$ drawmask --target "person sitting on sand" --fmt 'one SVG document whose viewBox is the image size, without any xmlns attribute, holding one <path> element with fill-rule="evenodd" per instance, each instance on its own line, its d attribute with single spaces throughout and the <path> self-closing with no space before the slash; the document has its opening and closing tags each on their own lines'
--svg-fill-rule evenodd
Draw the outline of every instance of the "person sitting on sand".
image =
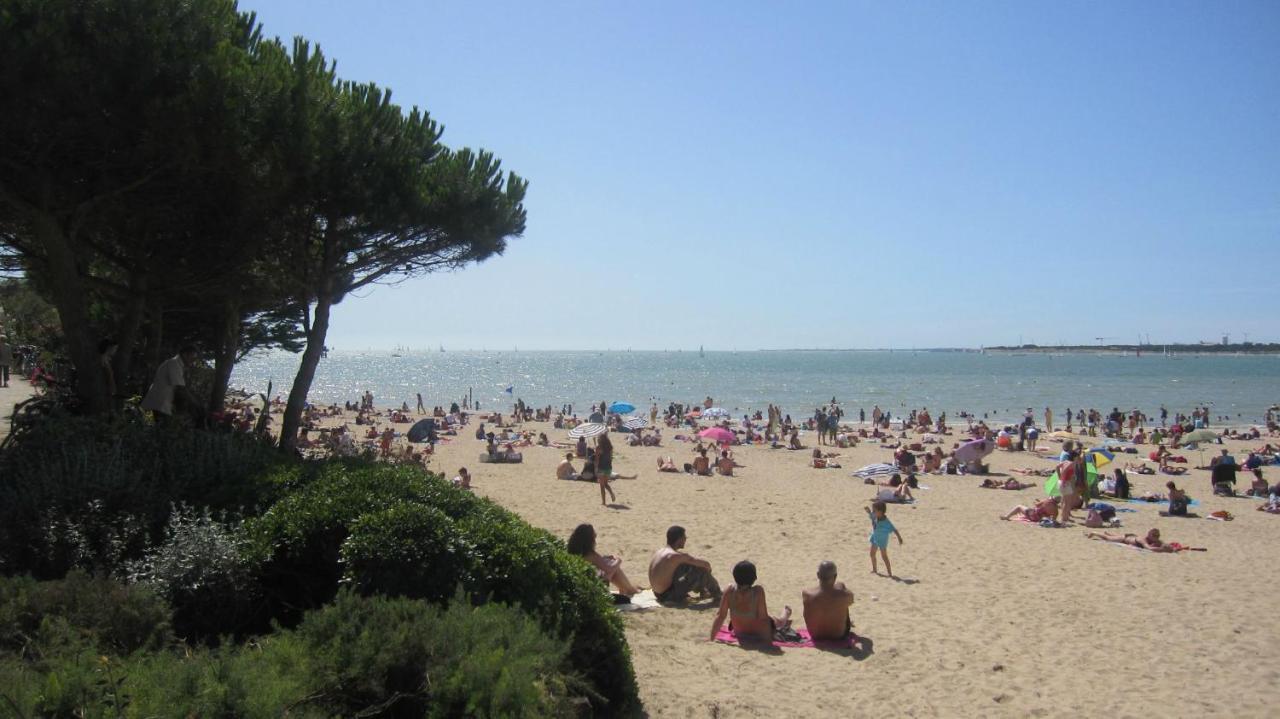
<svg viewBox="0 0 1280 719">
<path fill-rule="evenodd" d="M 1252 471 L 1254 477 L 1250 484 L 1250 488 L 1247 490 L 1246 495 L 1257 497 L 1267 497 L 1269 494 L 1269 488 L 1260 468 L 1256 468 Z"/>
<path fill-rule="evenodd" d="M 596 534 L 592 524 L 580 524 L 575 529 L 567 541 L 567 551 L 571 554 L 583 557 L 595 567 L 602 578 L 616 587 L 620 594 L 630 597 L 639 592 L 639 588 L 633 585 L 621 568 L 621 559 L 611 555 L 602 556 L 596 550 Z"/>
<path fill-rule="evenodd" d="M 659 472 L 677 472 L 681 471 L 676 466 L 673 457 L 669 456 L 666 457 L 658 458 L 657 463 Z"/>
<path fill-rule="evenodd" d="M 666 531 L 666 546 L 656 550 L 651 559 L 648 572 L 650 585 L 658 601 L 664 603 L 684 603 L 690 593 L 711 597 L 719 603 L 722 595 L 720 588 L 712 573 L 710 563 L 681 551 L 686 546 L 687 538 L 684 528 L 674 524 Z"/>
<path fill-rule="evenodd" d="M 735 581 L 726 588 L 722 596 L 719 608 L 711 628 L 709 639 L 715 639 L 728 614 L 729 628 L 739 640 L 756 640 L 769 642 L 775 639 L 779 632 L 790 628 L 791 607 L 785 606 L 783 615 L 775 618 L 768 614 L 764 587 L 755 585 L 757 574 L 754 564 L 746 559 L 735 564 L 732 573 Z"/>
<path fill-rule="evenodd" d="M 1037 523 L 1045 519 L 1052 519 L 1057 515 L 1059 510 L 1058 505 L 1060 501 L 1060 497 L 1049 497 L 1036 502 L 1032 507 L 1016 506 L 1000 518 L 1007 521 L 1020 514 L 1033 523 Z"/>
<path fill-rule="evenodd" d="M 1180 551 L 1207 551 L 1203 548 L 1199 548 L 1184 546 L 1177 543 L 1167 543 L 1160 539 L 1160 529 L 1152 528 L 1145 537 L 1140 539 L 1136 534 L 1114 535 L 1107 532 L 1086 532 L 1085 537 L 1092 539 L 1097 539 L 1108 542 L 1124 544 L 1159 553 L 1174 553 Z"/>
<path fill-rule="evenodd" d="M 819 582 L 818 587 L 802 591 L 803 618 L 811 638 L 815 640 L 841 640 L 847 638 L 852 632 L 853 626 L 850 617 L 849 611 L 854 599 L 853 593 L 841 582 L 837 581 L 837 567 L 832 561 L 824 561 L 819 564 L 817 574 Z"/>
<path fill-rule="evenodd" d="M 1258 506 L 1256 510 L 1274 514 L 1280 514 L 1280 495 L 1279 495 L 1273 491 L 1269 496 L 1268 500 Z"/>
<path fill-rule="evenodd" d="M 471 491 L 471 477 L 468 471 L 465 467 L 461 467 L 458 474 L 452 481 L 452 484 L 456 487 L 467 491 Z"/>
<path fill-rule="evenodd" d="M 716 471 L 723 476 L 733 476 L 733 469 L 737 465 L 734 461 L 727 450 L 724 450 L 717 461 L 716 466 Z"/>
<path fill-rule="evenodd" d="M 805 448 L 801 443 L 798 434 L 798 430 L 793 430 L 790 436 L 788 448 L 791 450 L 801 450 Z"/>
<path fill-rule="evenodd" d="M 568 452 L 564 454 L 564 458 L 558 465 L 556 469 L 556 478 L 559 480 L 568 480 L 575 481 L 581 478 L 572 463 L 573 453 Z"/>
<path fill-rule="evenodd" d="M 1170 481 L 1165 484 L 1168 491 L 1169 510 L 1160 514 L 1167 516 L 1188 516 L 1188 508 L 1190 500 L 1184 491 L 1177 487 L 1173 481 Z"/>
<path fill-rule="evenodd" d="M 706 448 L 699 450 L 698 455 L 694 460 L 693 465 L 693 473 L 700 476 L 711 476 L 712 472 L 709 457 L 708 459 Z"/>
</svg>

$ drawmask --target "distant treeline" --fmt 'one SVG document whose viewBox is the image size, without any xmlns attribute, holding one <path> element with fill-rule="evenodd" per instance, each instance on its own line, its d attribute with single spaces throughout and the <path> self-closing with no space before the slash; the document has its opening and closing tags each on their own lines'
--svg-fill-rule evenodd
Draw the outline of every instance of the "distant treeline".
<svg viewBox="0 0 1280 719">
<path fill-rule="evenodd" d="M 1219 344 L 1174 344 L 1160 345 L 1148 344 L 1066 345 L 1044 346 L 1029 344 L 1018 346 L 996 346 L 986 347 L 986 351 L 1051 353 L 1062 352 L 1122 352 L 1158 354 L 1169 353 L 1230 354 L 1242 353 L 1259 354 L 1269 354 L 1280 353 L 1280 343 L 1262 343 L 1247 342 L 1243 343 Z"/>
</svg>

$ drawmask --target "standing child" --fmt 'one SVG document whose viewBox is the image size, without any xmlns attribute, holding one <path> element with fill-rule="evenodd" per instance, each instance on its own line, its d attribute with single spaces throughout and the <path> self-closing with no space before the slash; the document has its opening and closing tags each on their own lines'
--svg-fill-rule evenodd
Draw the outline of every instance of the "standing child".
<svg viewBox="0 0 1280 719">
<path fill-rule="evenodd" d="M 887 548 L 890 535 L 896 535 L 901 547 L 903 541 L 902 537 L 886 515 L 886 503 L 882 501 L 875 501 L 866 510 L 872 524 L 872 531 L 869 537 L 870 543 L 870 555 L 872 566 L 872 572 L 878 575 L 876 552 L 878 547 L 881 559 L 883 558 L 888 576 L 893 577 L 890 561 L 887 555 Z"/>
</svg>

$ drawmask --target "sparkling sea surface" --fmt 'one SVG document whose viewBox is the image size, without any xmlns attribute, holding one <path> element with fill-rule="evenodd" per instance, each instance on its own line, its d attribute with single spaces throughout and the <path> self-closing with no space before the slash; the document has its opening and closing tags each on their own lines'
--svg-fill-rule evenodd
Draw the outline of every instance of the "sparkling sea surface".
<svg viewBox="0 0 1280 719">
<path fill-rule="evenodd" d="M 700 403 L 707 395 L 736 415 L 774 403 L 795 416 L 804 416 L 835 397 L 847 412 L 878 405 L 895 413 L 922 406 L 954 416 L 961 410 L 1010 419 L 1032 406 L 1040 420 L 1045 406 L 1052 407 L 1058 424 L 1067 408 L 1140 409 L 1155 418 L 1162 403 L 1172 413 L 1203 404 L 1239 423 L 1259 422 L 1268 407 L 1280 402 L 1280 355 L 1191 356 L 1078 354 L 982 354 L 975 352 L 879 351 L 635 351 L 416 351 L 332 351 L 319 365 L 309 399 L 318 403 L 353 401 L 366 390 L 372 391 L 379 406 L 414 404 L 419 391 L 428 407 L 460 400 L 470 390 L 483 407 L 507 411 L 517 397 L 534 406 L 573 404 L 575 411 L 601 401 L 628 401 L 646 412 L 650 402 Z M 236 368 L 231 385 L 253 392 L 265 392 L 268 379 L 274 381 L 273 393 L 287 395 L 301 355 L 275 353 L 246 359 Z"/>
</svg>

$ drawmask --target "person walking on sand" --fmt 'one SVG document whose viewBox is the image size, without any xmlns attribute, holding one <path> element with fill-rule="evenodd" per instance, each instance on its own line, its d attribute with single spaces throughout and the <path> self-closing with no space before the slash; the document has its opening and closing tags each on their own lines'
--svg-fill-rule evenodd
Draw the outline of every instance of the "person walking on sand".
<svg viewBox="0 0 1280 719">
<path fill-rule="evenodd" d="M 712 573 L 710 563 L 681 551 L 686 546 L 687 538 L 684 528 L 674 524 L 666 532 L 666 545 L 653 553 L 648 572 L 650 587 L 660 603 L 680 603 L 686 601 L 690 593 L 712 597 L 717 603 L 721 600 L 722 592 Z"/>
<path fill-rule="evenodd" d="M 1053 432 L 1053 414 L 1051 409 L 1046 406 L 1044 410 L 1045 431 L 1051 433 Z"/>
<path fill-rule="evenodd" d="M 425 408 L 422 396 L 420 392 L 417 395 L 417 413 L 420 415 L 425 414 Z"/>
<path fill-rule="evenodd" d="M 872 573 L 879 575 L 876 556 L 877 548 L 885 564 L 887 576 L 893 578 L 890 561 L 887 555 L 887 550 L 890 534 L 897 536 L 900 547 L 903 543 L 902 536 L 886 515 L 886 503 L 882 501 L 874 501 L 871 506 L 865 508 L 872 523 L 872 531 L 869 536 L 870 546 L 870 557 L 872 565 Z"/>
<path fill-rule="evenodd" d="M 819 583 L 818 587 L 802 591 L 803 618 L 811 638 L 815 640 L 841 640 L 847 638 L 852 632 L 853 627 L 849 611 L 855 595 L 841 582 L 837 582 L 837 567 L 832 561 L 822 561 L 818 567 L 817 575 Z"/>
</svg>

